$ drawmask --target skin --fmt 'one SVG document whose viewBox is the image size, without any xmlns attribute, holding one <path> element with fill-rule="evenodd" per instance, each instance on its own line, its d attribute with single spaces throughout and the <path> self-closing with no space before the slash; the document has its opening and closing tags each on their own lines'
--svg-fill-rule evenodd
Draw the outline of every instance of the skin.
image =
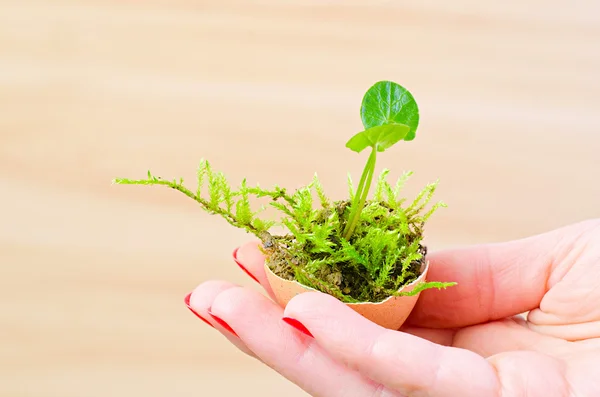
<svg viewBox="0 0 600 397">
<path fill-rule="evenodd" d="M 207 281 L 193 291 L 190 302 L 191 308 L 206 319 L 238 348 L 256 358 L 312 395 L 332 397 L 364 396 L 557 397 L 585 397 L 600 396 L 600 219 L 594 219 L 517 241 L 441 251 L 429 254 L 430 280 L 457 281 L 458 285 L 441 291 L 428 289 L 422 293 L 414 310 L 404 326 L 398 331 L 385 329 L 365 319 L 331 296 L 316 292 L 305 293 L 294 298 L 284 310 L 263 294 L 225 281 Z M 236 258 L 260 283 L 268 296 L 273 297 L 263 269 L 264 258 L 253 241 L 239 248 Z M 293 318 L 305 326 L 314 337 L 308 336 L 282 321 L 283 317 Z M 236 336 L 216 322 L 208 311 L 229 324 Z"/>
</svg>

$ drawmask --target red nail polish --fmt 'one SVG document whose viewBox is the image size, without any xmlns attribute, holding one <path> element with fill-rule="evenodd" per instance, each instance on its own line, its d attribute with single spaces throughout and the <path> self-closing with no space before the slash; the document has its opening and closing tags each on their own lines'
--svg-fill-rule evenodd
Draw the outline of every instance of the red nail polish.
<svg viewBox="0 0 600 397">
<path fill-rule="evenodd" d="M 260 283 L 256 277 L 252 274 L 238 261 L 237 256 L 237 252 L 239 248 L 236 248 L 233 252 L 233 258 L 236 264 L 250 277 L 255 281 L 258 283 Z"/>
<path fill-rule="evenodd" d="M 212 313 L 209 308 L 208 312 L 215 321 L 228 331 L 234 335 L 234 336 L 239 337 L 233 329 L 223 320 L 217 316 Z"/>
<path fill-rule="evenodd" d="M 210 326 L 214 328 L 212 324 L 201 316 L 191 308 L 190 303 L 190 298 L 192 293 L 189 293 L 184 299 L 184 301 L 189 310 L 193 313 L 204 322 Z"/>
<path fill-rule="evenodd" d="M 306 335 L 312 338 L 314 338 L 314 337 L 306 327 L 301 323 L 297 320 L 292 318 L 287 317 L 283 317 L 283 319 L 282 320 L 296 329 Z"/>
</svg>

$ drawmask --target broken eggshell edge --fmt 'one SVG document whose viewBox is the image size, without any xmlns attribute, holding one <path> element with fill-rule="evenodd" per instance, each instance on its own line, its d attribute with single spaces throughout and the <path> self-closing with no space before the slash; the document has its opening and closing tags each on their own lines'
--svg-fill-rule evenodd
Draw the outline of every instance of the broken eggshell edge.
<svg viewBox="0 0 600 397">
<path fill-rule="evenodd" d="M 383 327 L 395 330 L 399 329 L 406 320 L 413 309 L 421 293 L 411 296 L 392 296 L 380 302 L 344 303 L 349 307 L 367 319 Z M 286 280 L 273 273 L 265 260 L 265 270 L 268 281 L 272 289 L 278 304 L 284 308 L 293 297 L 306 292 L 317 291 L 314 289 L 303 285 L 295 281 Z M 422 268 L 420 276 L 415 280 L 399 289 L 398 292 L 409 292 L 418 284 L 425 281 L 429 267 L 429 263 L 427 260 Z"/>
</svg>

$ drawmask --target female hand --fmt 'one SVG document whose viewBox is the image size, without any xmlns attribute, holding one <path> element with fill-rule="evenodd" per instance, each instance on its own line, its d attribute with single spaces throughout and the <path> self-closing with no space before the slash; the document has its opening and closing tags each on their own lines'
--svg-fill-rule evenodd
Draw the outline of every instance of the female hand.
<svg viewBox="0 0 600 397">
<path fill-rule="evenodd" d="M 425 290 L 405 325 L 398 331 L 385 329 L 367 320 L 331 296 L 316 292 L 301 294 L 290 301 L 285 310 L 260 293 L 223 281 L 209 281 L 200 285 L 186 299 L 191 310 L 221 332 L 241 350 L 261 361 L 314 396 L 426 396 L 495 397 L 524 396 L 557 397 L 570 396 L 587 397 L 600 396 L 600 219 L 581 223 L 518 241 L 450 250 L 429 254 L 430 267 L 428 280 L 456 281 L 459 285 L 443 290 Z M 236 250 L 236 262 L 273 297 L 263 269 L 264 260 L 255 242 Z M 529 311 L 525 319 L 518 315 Z"/>
</svg>

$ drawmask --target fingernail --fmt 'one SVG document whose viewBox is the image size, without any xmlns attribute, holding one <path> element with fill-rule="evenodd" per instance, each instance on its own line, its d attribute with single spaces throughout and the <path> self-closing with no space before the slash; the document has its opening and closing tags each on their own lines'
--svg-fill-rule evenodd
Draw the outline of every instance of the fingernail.
<svg viewBox="0 0 600 397">
<path fill-rule="evenodd" d="M 223 320 L 217 316 L 212 313 L 209 308 L 208 312 L 211 317 L 219 324 L 228 331 L 234 335 L 234 336 L 239 337 L 233 329 Z"/>
<path fill-rule="evenodd" d="M 301 323 L 297 320 L 292 318 L 287 317 L 283 317 L 283 319 L 282 320 L 296 329 L 306 335 L 312 338 L 314 338 L 314 337 L 306 327 Z"/>
<path fill-rule="evenodd" d="M 260 283 L 256 277 L 252 274 L 241 264 L 237 258 L 237 253 L 239 248 L 236 248 L 233 252 L 233 258 L 236 264 L 250 277 L 255 281 L 258 283 Z"/>
<path fill-rule="evenodd" d="M 204 318 L 194 311 L 190 305 L 190 298 L 192 293 L 190 293 L 185 296 L 184 301 L 189 310 L 193 313 L 204 322 L 210 326 L 214 328 L 212 324 Z"/>
</svg>

